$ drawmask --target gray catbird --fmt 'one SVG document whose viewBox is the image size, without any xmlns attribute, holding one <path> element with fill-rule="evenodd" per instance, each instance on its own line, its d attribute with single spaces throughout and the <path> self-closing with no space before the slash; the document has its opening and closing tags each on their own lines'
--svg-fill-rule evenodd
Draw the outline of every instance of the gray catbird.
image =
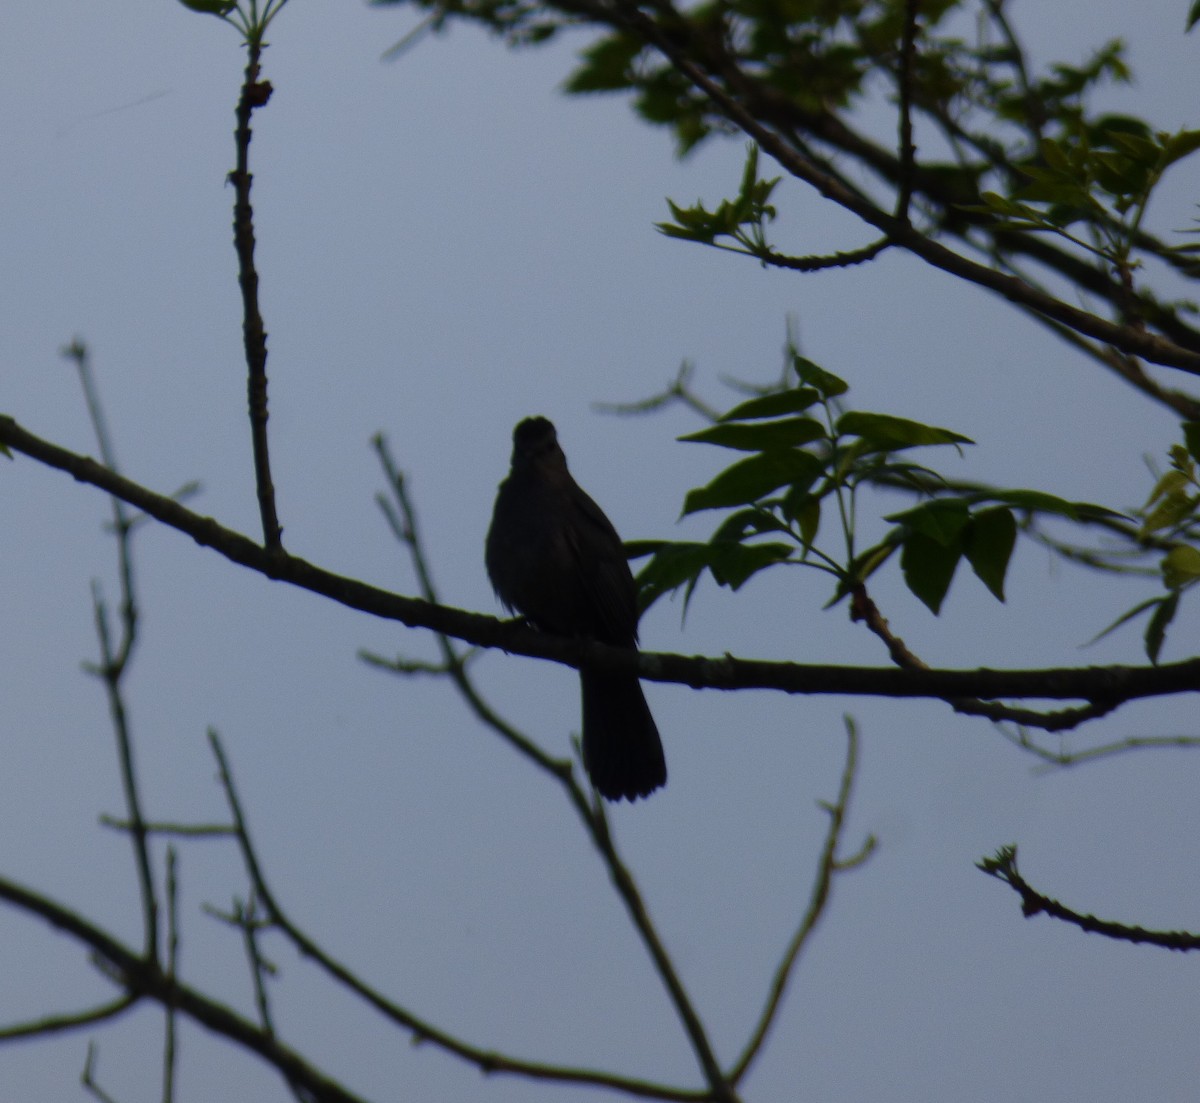
<svg viewBox="0 0 1200 1103">
<path fill-rule="evenodd" d="M 624 648 L 636 648 L 638 619 L 636 588 L 620 539 L 607 517 L 571 476 L 553 424 L 543 416 L 523 420 L 514 429 L 511 471 L 499 488 L 486 545 L 486 568 L 497 595 L 508 608 L 519 612 L 544 631 L 565 636 L 584 637 Z M 666 766 L 659 735 L 636 674 L 581 670 L 583 762 L 597 791 L 609 800 L 642 798 L 666 783 Z"/>
</svg>

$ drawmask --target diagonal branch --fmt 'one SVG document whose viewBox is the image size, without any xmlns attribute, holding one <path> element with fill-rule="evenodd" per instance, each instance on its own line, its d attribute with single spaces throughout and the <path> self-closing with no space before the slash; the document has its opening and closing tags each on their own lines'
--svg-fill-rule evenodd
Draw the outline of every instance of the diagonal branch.
<svg viewBox="0 0 1200 1103">
<path fill-rule="evenodd" d="M 303 1085 L 314 1103 L 365 1103 L 362 1099 L 310 1064 L 305 1058 L 226 1006 L 162 971 L 158 964 L 136 953 L 113 935 L 54 900 L 6 878 L 0 876 L 0 899 L 67 935 L 96 954 L 108 975 L 115 978 L 133 1000 L 147 998 L 165 1007 L 174 1007 L 198 1024 L 259 1056 L 289 1079 Z"/>
<path fill-rule="evenodd" d="M 628 28 L 656 49 L 725 116 L 788 171 L 824 196 L 882 232 L 888 239 L 941 270 L 988 289 L 1013 302 L 1131 355 L 1200 375 L 1200 352 L 1134 326 L 1120 325 L 1073 306 L 1024 281 L 956 253 L 854 190 L 804 156 L 765 120 L 791 107 L 779 95 L 773 99 L 728 57 L 720 57 L 712 66 L 721 69 L 717 76 L 695 57 L 705 58 L 708 51 L 685 39 L 687 22 L 675 13 L 670 32 L 628 0 L 614 0 L 613 5 L 600 4 L 609 21 Z M 594 16 L 594 7 L 585 1 L 580 6 Z"/>
<path fill-rule="evenodd" d="M 539 1080 L 607 1087 L 643 1098 L 665 1100 L 674 1103 L 700 1103 L 711 1098 L 710 1093 L 683 1090 L 601 1071 L 529 1061 L 479 1047 L 456 1037 L 426 1021 L 382 994 L 323 949 L 291 920 L 268 885 L 260 862 L 251 840 L 239 797 L 219 737 L 210 729 L 209 739 L 218 767 L 219 779 L 226 795 L 247 874 L 255 894 L 265 913 L 301 954 L 392 1022 L 411 1032 L 418 1043 L 430 1043 L 477 1066 L 487 1074 L 504 1073 Z"/>
</svg>

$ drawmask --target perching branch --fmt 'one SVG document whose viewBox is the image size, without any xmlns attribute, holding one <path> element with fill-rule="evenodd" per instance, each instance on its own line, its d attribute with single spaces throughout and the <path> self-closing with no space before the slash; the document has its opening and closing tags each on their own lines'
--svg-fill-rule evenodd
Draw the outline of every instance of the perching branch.
<svg viewBox="0 0 1200 1103">
<path fill-rule="evenodd" d="M 711 689 L 734 690 L 757 688 L 799 694 L 883 696 L 897 698 L 1032 698 L 1117 703 L 1200 690 L 1200 658 L 1152 666 L 1119 666 L 1017 670 L 906 670 L 779 662 L 722 657 L 695 657 L 647 652 L 635 653 L 593 642 L 552 636 L 524 625 L 395 594 L 323 569 L 291 554 L 270 552 L 247 537 L 119 475 L 90 458 L 69 451 L 31 434 L 10 417 L 0 414 L 0 444 L 112 494 L 242 566 L 374 616 L 446 634 L 466 642 L 578 668 L 586 664 L 605 669 L 636 671 L 642 679 Z"/>
</svg>

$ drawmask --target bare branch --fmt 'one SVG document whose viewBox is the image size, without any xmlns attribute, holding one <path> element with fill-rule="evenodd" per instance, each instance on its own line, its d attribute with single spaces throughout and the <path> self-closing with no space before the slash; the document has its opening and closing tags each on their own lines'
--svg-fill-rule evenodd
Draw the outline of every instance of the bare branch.
<svg viewBox="0 0 1200 1103">
<path fill-rule="evenodd" d="M 234 242 L 239 264 L 239 281 L 243 303 L 243 335 L 248 374 L 247 390 L 254 459 L 256 487 L 265 547 L 273 552 L 281 549 L 282 531 L 277 517 L 267 438 L 268 405 L 267 354 L 267 336 L 258 301 L 258 276 L 255 264 L 255 236 L 251 195 L 252 175 L 249 171 L 249 150 L 252 133 L 250 124 L 253 111 L 267 103 L 272 91 L 271 83 L 259 80 L 262 44 L 260 37 L 250 36 L 247 41 L 248 61 L 236 112 L 236 167 L 228 176 L 235 189 L 234 222 Z"/>
<path fill-rule="evenodd" d="M 731 1083 L 739 1085 L 761 1049 L 774 1022 L 790 977 L 801 952 L 807 944 L 826 908 L 831 894 L 834 875 L 861 865 L 875 849 L 875 838 L 869 835 L 859 852 L 849 858 L 841 859 L 837 855 L 857 769 L 858 735 L 854 721 L 846 717 L 847 753 L 837 800 L 831 805 L 825 806 L 831 817 L 807 908 L 776 969 L 763 1010 L 746 1046 L 727 1075 Z"/>
<path fill-rule="evenodd" d="M 1006 846 L 1001 848 L 993 858 L 983 859 L 976 863 L 979 869 L 1011 886 L 1021 898 L 1023 914 L 1028 918 L 1043 912 L 1048 915 L 1074 925 L 1088 933 L 1097 933 L 1116 940 L 1154 945 L 1173 950 L 1188 951 L 1200 949 L 1200 935 L 1182 931 L 1157 931 L 1098 919 L 1093 915 L 1079 913 L 1036 891 L 1019 874 L 1016 863 L 1017 846 Z"/>
</svg>

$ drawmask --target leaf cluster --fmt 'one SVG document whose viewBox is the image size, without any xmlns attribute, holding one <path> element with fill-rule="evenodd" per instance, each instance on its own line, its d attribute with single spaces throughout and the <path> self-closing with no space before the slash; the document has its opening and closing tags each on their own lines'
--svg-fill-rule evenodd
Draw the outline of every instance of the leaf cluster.
<svg viewBox="0 0 1200 1103">
<path fill-rule="evenodd" d="M 846 382 L 789 348 L 788 357 L 795 384 L 758 395 L 735 406 L 709 426 L 679 439 L 744 453 L 707 483 L 686 493 L 682 515 L 724 510 L 726 514 L 707 542 L 641 542 L 630 547 L 633 556 L 651 556 L 638 575 L 644 606 L 682 587 L 687 602 L 706 572 L 720 585 L 736 590 L 761 571 L 780 565 L 799 565 L 826 572 L 834 581 L 833 603 L 860 587 L 898 552 L 905 585 L 936 615 L 963 559 L 996 598 L 1004 601 L 1004 583 L 1019 529 L 1018 516 L 1045 515 L 1077 522 L 1119 515 L 1100 506 L 1068 501 L 1038 491 L 981 487 L 957 490 L 935 470 L 910 458 L 912 449 L 971 445 L 970 439 L 954 431 L 887 414 L 845 409 Z M 914 506 L 884 517 L 890 526 L 881 538 L 862 551 L 856 548 L 855 502 L 865 487 L 904 491 L 918 498 Z M 822 541 L 823 527 L 837 532 L 833 542 Z"/>
</svg>

